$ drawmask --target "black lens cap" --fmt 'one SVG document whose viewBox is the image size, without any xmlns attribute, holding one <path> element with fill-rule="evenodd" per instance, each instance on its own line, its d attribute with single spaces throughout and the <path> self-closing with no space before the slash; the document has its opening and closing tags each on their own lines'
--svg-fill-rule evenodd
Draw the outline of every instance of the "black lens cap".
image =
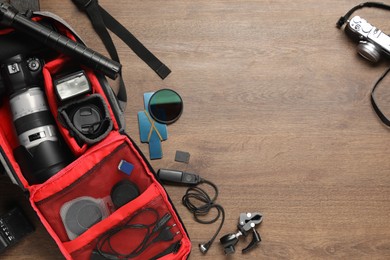
<svg viewBox="0 0 390 260">
<path fill-rule="evenodd" d="M 96 134 L 100 127 L 100 123 L 102 119 L 102 113 L 100 109 L 96 106 L 92 104 L 88 104 L 88 105 L 81 106 L 74 110 L 72 120 L 74 125 L 78 131 L 87 136 Z"/>
<path fill-rule="evenodd" d="M 122 207 L 124 205 L 139 196 L 139 191 L 137 186 L 132 182 L 126 179 L 119 182 L 112 188 L 111 193 L 111 199 L 115 207 L 118 208 Z"/>
</svg>

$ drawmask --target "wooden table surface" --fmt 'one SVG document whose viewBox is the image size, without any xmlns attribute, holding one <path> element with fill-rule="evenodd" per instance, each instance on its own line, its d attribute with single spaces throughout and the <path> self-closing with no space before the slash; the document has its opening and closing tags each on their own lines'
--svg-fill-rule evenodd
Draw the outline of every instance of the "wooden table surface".
<svg viewBox="0 0 390 260">
<path fill-rule="evenodd" d="M 168 127 L 169 139 L 163 143 L 164 158 L 150 162 L 155 169 L 170 168 L 194 172 L 216 183 L 221 191 L 217 201 L 226 209 L 226 221 L 218 237 L 206 255 L 202 256 L 197 245 L 209 240 L 218 224 L 202 225 L 195 222 L 192 216 L 181 203 L 186 187 L 166 187 L 191 237 L 193 247 L 190 259 L 225 259 L 219 239 L 223 234 L 235 232 L 239 214 L 243 212 L 262 212 L 265 221 L 257 228 L 263 240 L 256 250 L 244 255 L 240 251 L 249 243 L 249 239 L 240 241 L 235 254 L 227 259 L 302 259 L 325 258 L 360 259 L 390 259 L 390 132 L 379 120 L 371 106 L 369 97 L 373 85 L 389 64 L 386 60 L 374 67 L 356 54 L 356 44 L 347 37 L 343 31 L 334 28 L 338 18 L 361 1 L 325 1 L 303 0 L 293 1 L 175 0 L 99 1 L 100 5 L 115 17 L 157 56 L 172 69 L 172 73 L 164 82 L 124 44 L 114 36 L 123 67 L 123 75 L 127 86 L 128 102 L 126 113 L 126 130 L 137 142 L 144 153 L 148 155 L 147 144 L 140 144 L 137 117 L 137 112 L 143 109 L 142 93 L 170 87 L 180 93 L 184 101 L 184 112 L 179 121 Z M 0 208 L 17 202 L 26 210 L 37 230 L 21 242 L 0 255 L 2 259 L 64 259 L 55 244 L 38 220 L 22 193 L 3 176 L 0 183 Z M 87 17 L 76 8 L 71 1 L 41 0 L 41 10 L 55 12 L 73 26 L 91 47 L 103 53 L 107 53 L 93 30 Z M 373 9 L 364 9 L 356 13 L 384 31 L 390 31 L 389 12 Z M 174 162 L 175 150 L 188 151 L 191 155 L 189 164 Z M 390 83 L 390 79 L 383 82 L 380 99 L 383 106 L 390 101 L 389 90 L 384 89 Z"/>
</svg>

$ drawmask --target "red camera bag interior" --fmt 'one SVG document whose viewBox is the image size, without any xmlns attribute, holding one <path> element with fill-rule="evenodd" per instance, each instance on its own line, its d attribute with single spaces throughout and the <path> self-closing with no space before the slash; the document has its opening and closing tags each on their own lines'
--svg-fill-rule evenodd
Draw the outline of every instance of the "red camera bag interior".
<svg viewBox="0 0 390 260">
<path fill-rule="evenodd" d="M 53 76 L 60 72 L 68 63 L 76 63 L 71 58 L 60 53 L 55 57 L 46 61 L 43 69 L 44 83 L 44 90 L 51 113 L 56 120 L 56 127 L 75 157 L 72 162 L 42 184 L 29 185 L 13 155 L 13 151 L 18 145 L 18 139 L 15 132 L 10 109 L 9 99 L 8 95 L 3 95 L 0 105 L 0 148 L 4 166 L 13 181 L 26 191 L 32 206 L 43 224 L 57 244 L 64 256 L 68 259 L 90 259 L 104 235 L 111 230 L 118 230 L 130 223 L 137 225 L 157 222 L 167 214 L 171 216 L 165 226 L 170 228 L 173 238 L 169 241 L 158 241 L 150 245 L 138 255 L 131 259 L 150 259 L 163 252 L 175 242 L 178 246 L 172 253 L 165 255 L 160 259 L 186 259 L 190 253 L 191 245 L 188 235 L 182 222 L 170 200 L 165 190 L 156 178 L 155 173 L 143 155 L 130 138 L 122 131 L 123 127 L 118 120 L 120 111 L 112 98 L 107 95 L 111 90 L 104 78 L 96 72 L 82 66 L 92 87 L 92 92 L 102 96 L 108 108 L 113 125 L 112 131 L 99 143 L 92 145 L 79 145 L 65 127 L 58 120 L 58 109 L 61 104 L 56 97 L 53 85 Z M 97 199 L 109 197 L 112 189 L 115 185 L 124 180 L 129 180 L 137 186 L 139 191 L 139 196 L 118 209 L 109 209 L 108 216 L 90 227 L 83 233 L 72 240 L 68 236 L 61 217 L 61 208 L 68 202 L 78 198 L 89 197 Z M 146 229 L 124 229 L 117 233 L 109 241 L 110 246 L 115 247 L 115 251 L 125 255 L 140 245 L 145 237 Z M 58 31 L 74 40 L 78 39 L 67 26 L 51 18 L 35 15 L 35 19 L 44 19 L 54 25 Z M 118 165 L 123 160 L 135 166 L 129 176 L 118 169 Z M 12 33 L 12 29 L 1 29 L 0 35 Z"/>
</svg>

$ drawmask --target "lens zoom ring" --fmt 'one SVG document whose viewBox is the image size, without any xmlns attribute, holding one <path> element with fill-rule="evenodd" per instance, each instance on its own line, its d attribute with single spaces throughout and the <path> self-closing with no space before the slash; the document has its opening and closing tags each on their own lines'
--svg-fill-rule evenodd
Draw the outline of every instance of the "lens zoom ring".
<svg viewBox="0 0 390 260">
<path fill-rule="evenodd" d="M 14 121 L 14 124 L 16 129 L 17 135 L 19 135 L 29 130 L 39 127 L 49 125 L 53 125 L 53 121 L 51 117 L 51 115 L 49 111 L 40 111 L 42 112 L 38 112 L 27 115 L 18 119 Z"/>
</svg>

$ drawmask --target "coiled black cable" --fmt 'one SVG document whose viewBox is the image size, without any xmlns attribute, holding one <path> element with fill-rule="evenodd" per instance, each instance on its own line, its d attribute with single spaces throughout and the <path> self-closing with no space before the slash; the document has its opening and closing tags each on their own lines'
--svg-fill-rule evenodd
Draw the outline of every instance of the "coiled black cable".
<svg viewBox="0 0 390 260">
<path fill-rule="evenodd" d="M 220 224 L 212 238 L 208 242 L 204 244 L 199 244 L 199 247 L 202 253 L 206 253 L 209 248 L 219 233 L 224 223 L 225 217 L 225 213 L 224 208 L 220 205 L 215 203 L 219 193 L 217 186 L 213 183 L 202 178 L 199 183 L 195 186 L 188 188 L 185 194 L 182 198 L 182 202 L 185 207 L 192 213 L 194 217 L 196 222 L 203 224 L 210 224 L 215 223 L 222 215 L 222 219 Z M 215 193 L 212 199 L 207 192 L 203 189 L 198 186 L 200 184 L 206 184 L 210 186 L 214 189 Z M 215 217 L 209 220 L 205 220 L 201 217 L 203 217 L 209 214 L 212 209 L 216 209 L 217 213 Z"/>
<path fill-rule="evenodd" d="M 167 226 L 167 222 L 171 219 L 171 214 L 167 213 L 162 217 L 160 217 L 158 211 L 153 208 L 144 208 L 135 213 L 132 217 L 123 224 L 111 229 L 99 237 L 95 250 L 100 257 L 104 259 L 116 260 L 123 259 L 131 259 L 140 256 L 151 244 L 163 241 L 171 241 L 174 236 L 169 230 L 170 226 Z M 125 230 L 128 230 L 133 229 L 144 230 L 145 232 L 143 239 L 130 253 L 122 253 L 115 249 L 111 239 Z M 152 216 L 153 220 L 151 223 L 133 223 L 134 219 L 139 217 L 144 214 L 148 214 Z M 106 246 L 106 250 L 102 249 Z"/>
</svg>

